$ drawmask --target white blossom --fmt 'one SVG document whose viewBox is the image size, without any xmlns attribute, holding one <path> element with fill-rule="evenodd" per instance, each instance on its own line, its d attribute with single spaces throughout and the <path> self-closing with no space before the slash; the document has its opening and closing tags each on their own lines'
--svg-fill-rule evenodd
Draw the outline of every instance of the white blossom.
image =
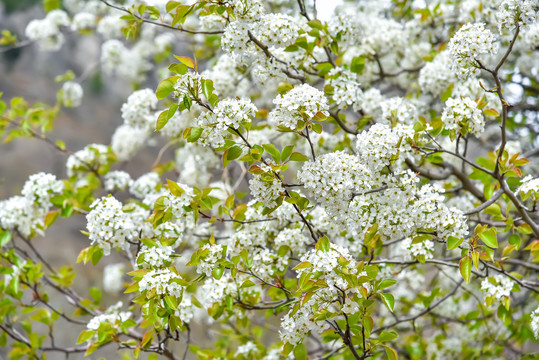
<svg viewBox="0 0 539 360">
<path fill-rule="evenodd" d="M 145 274 L 139 282 L 139 288 L 141 292 L 155 290 L 156 295 L 162 295 L 164 296 L 173 295 L 177 297 L 181 297 L 183 292 L 183 287 L 177 282 L 182 280 L 177 274 L 168 268 L 152 270 Z"/>
<path fill-rule="evenodd" d="M 478 73 L 478 67 L 477 60 L 482 60 L 484 54 L 497 54 L 498 48 L 494 34 L 490 30 L 486 29 L 484 23 L 474 23 L 476 24 L 467 23 L 462 26 L 449 41 L 448 48 L 449 54 L 451 61 L 451 68 L 459 78 L 466 79 L 469 75 Z"/>
<path fill-rule="evenodd" d="M 104 186 L 105 190 L 109 191 L 126 190 L 133 182 L 130 175 L 124 171 L 118 170 L 116 171 L 111 171 L 107 173 L 104 177 Z"/>
<path fill-rule="evenodd" d="M 481 134 L 484 130 L 485 121 L 482 112 L 478 107 L 476 101 L 468 97 L 463 98 L 451 98 L 446 101 L 442 116 L 442 120 L 446 129 L 458 131 L 462 134 L 465 134 L 469 132 L 477 136 Z"/>
<path fill-rule="evenodd" d="M 86 216 L 87 222 L 87 227 L 89 234 L 89 239 L 103 250 L 104 255 L 109 255 L 112 248 L 118 248 L 123 249 L 128 246 L 127 240 L 134 240 L 138 235 L 138 231 L 129 215 L 123 212 L 121 203 L 115 197 L 110 196 L 95 200 L 90 206 L 91 210 Z"/>
<path fill-rule="evenodd" d="M 63 84 L 61 91 L 61 98 L 62 102 L 65 107 L 76 107 L 80 106 L 83 95 L 83 88 L 78 82 L 68 81 Z"/>
<path fill-rule="evenodd" d="M 224 145 L 225 137 L 229 134 L 228 129 L 234 129 L 238 130 L 242 124 L 251 122 L 255 115 L 257 110 L 256 106 L 248 99 L 222 99 L 212 112 L 205 112 L 196 119 L 197 126 L 204 129 L 199 140 L 202 145 L 214 147 L 220 147 Z"/>
<path fill-rule="evenodd" d="M 275 108 L 270 114 L 268 120 L 273 126 L 282 126 L 293 130 L 297 129 L 298 121 L 311 121 L 319 112 L 327 116 L 329 115 L 329 107 L 327 99 L 323 93 L 317 89 L 307 84 L 303 84 L 292 89 L 284 95 L 278 95 L 273 101 Z"/>
<path fill-rule="evenodd" d="M 107 264 L 103 270 L 103 289 L 107 292 L 112 294 L 116 294 L 123 289 L 123 283 L 122 279 L 124 275 L 125 271 L 125 263 L 114 263 L 112 264 Z"/>
<path fill-rule="evenodd" d="M 481 283 L 481 289 L 485 294 L 485 296 L 490 296 L 494 297 L 496 301 L 501 302 L 505 297 L 509 297 L 511 295 L 511 291 L 514 285 L 514 282 L 506 276 L 500 274 L 496 274 L 496 275 L 485 278 Z"/>
</svg>

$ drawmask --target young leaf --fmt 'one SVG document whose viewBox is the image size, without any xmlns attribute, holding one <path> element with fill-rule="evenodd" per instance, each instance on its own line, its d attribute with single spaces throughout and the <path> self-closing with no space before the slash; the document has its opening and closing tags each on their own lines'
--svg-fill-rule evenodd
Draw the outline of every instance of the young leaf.
<svg viewBox="0 0 539 360">
<path fill-rule="evenodd" d="M 394 296 L 390 293 L 380 293 L 380 295 L 384 303 L 388 308 L 391 312 L 393 312 L 394 306 L 394 301 L 395 303 Z"/>
<path fill-rule="evenodd" d="M 471 275 L 472 264 L 472 260 L 468 255 L 460 260 L 459 266 L 460 272 L 462 276 L 466 283 L 469 283 Z"/>
<path fill-rule="evenodd" d="M 478 234 L 482 241 L 488 246 L 492 248 L 496 248 L 498 247 L 496 230 L 493 228 L 492 228 L 482 231 Z"/>
</svg>

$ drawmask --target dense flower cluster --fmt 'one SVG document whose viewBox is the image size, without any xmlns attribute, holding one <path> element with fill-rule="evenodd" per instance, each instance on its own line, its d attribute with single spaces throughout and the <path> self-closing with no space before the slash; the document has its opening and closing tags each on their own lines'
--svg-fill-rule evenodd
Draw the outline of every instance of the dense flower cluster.
<svg viewBox="0 0 539 360">
<path fill-rule="evenodd" d="M 477 61 L 483 59 L 483 55 L 488 54 L 496 54 L 498 49 L 494 34 L 486 28 L 484 23 L 478 23 L 472 24 L 468 23 L 463 25 L 455 34 L 451 39 L 448 45 L 448 49 L 451 61 L 451 68 L 459 78 L 464 79 L 473 74 L 477 74 L 479 65 Z"/>
<path fill-rule="evenodd" d="M 104 178 L 104 186 L 107 191 L 125 190 L 131 185 L 133 181 L 128 173 L 120 170 L 115 170 L 117 171 L 112 171 L 106 174 Z"/>
<path fill-rule="evenodd" d="M 322 11 L 322 2 L 286 0 L 234 0 L 189 2 L 62 0 L 62 10 L 49 10 L 45 18 L 28 23 L 27 37 L 44 49 L 59 50 L 68 32 L 70 37 L 95 34 L 102 80 L 124 90 L 128 83 L 134 87 L 121 109 L 122 124 L 116 127 L 108 144 L 91 144 L 72 154 L 60 141 L 55 147 L 68 155 L 65 181 L 41 172 L 30 177 L 19 195 L 0 202 L 0 302 L 6 317 L 2 327 L 14 329 L 9 319 L 17 319 L 28 334 L 20 340 L 15 330 L 5 343 L 40 356 L 31 322 L 46 313 L 20 311 L 21 299 L 30 299 L 35 281 L 41 303 L 47 300 L 40 287 L 57 286 L 88 323 L 80 338 L 89 339 L 88 354 L 111 341 L 139 352 L 173 353 L 171 344 L 187 335 L 186 357 L 274 360 L 288 358 L 398 358 L 502 358 L 528 350 L 532 332 L 539 338 L 539 317 L 533 261 L 537 259 L 536 201 L 539 197 L 535 143 L 537 103 L 531 95 L 536 87 L 539 26 L 535 21 L 537 4 L 530 0 L 410 1 L 341 1 L 333 13 Z M 39 267 L 31 243 L 54 223 L 56 217 L 67 218 L 85 213 L 88 241 L 77 260 L 103 263 L 102 290 L 129 303 L 130 312 L 122 312 L 122 303 L 112 306 L 94 288 L 80 296 L 70 290 L 71 268 Z M 46 137 L 56 111 L 82 103 L 82 82 L 93 69 L 78 75 L 69 72 L 56 78 L 63 84 L 54 107 L 16 99 L 0 103 L 0 132 L 11 140 L 21 137 Z M 267 334 L 262 317 L 277 316 L 278 338 Z M 212 344 L 190 337 L 211 325 Z M 14 41 L 3 31 L 0 45 Z M 152 166 L 144 171 L 132 158 Z M 499 113 L 498 122 L 484 119 Z M 496 158 L 497 147 L 508 151 Z M 120 252 L 100 261 L 115 248 Z M 168 67 L 174 52 L 178 61 Z M 476 295 L 482 290 L 485 306 Z M 62 310 L 64 321 L 72 313 Z M 502 46 L 504 55 L 493 57 Z"/>
<path fill-rule="evenodd" d="M 30 21 L 25 30 L 26 36 L 30 39 L 37 42 L 43 50 L 51 51 L 55 51 L 59 50 L 65 41 L 65 36 L 60 32 L 61 27 L 66 27 L 70 25 L 70 20 L 66 12 L 62 10 L 53 10 L 47 14 L 47 16 L 43 19 Z"/>
<path fill-rule="evenodd" d="M 275 107 L 269 116 L 269 122 L 274 126 L 280 126 L 294 130 L 298 128 L 298 122 L 303 121 L 307 122 L 313 119 L 319 112 L 326 116 L 329 116 L 329 107 L 327 99 L 322 92 L 307 84 L 299 85 L 283 95 L 278 95 L 273 101 Z"/>
<path fill-rule="evenodd" d="M 201 144 L 217 148 L 223 145 L 225 138 L 229 133 L 229 129 L 233 131 L 233 129 L 237 130 L 245 123 L 249 123 L 255 116 L 257 109 L 255 105 L 248 99 L 225 99 L 220 101 L 216 108 L 212 111 L 206 112 L 196 119 L 196 124 L 203 129 L 200 139 Z"/>
<path fill-rule="evenodd" d="M 82 100 L 83 94 L 83 90 L 80 84 L 72 81 L 68 81 L 63 84 L 61 91 L 61 96 L 62 104 L 67 107 L 76 107 L 80 106 Z"/>
<path fill-rule="evenodd" d="M 139 282 L 139 288 L 141 292 L 149 291 L 154 291 L 158 295 L 173 295 L 177 297 L 181 297 L 183 292 L 183 287 L 177 282 L 181 280 L 179 276 L 168 268 L 162 269 L 152 270 L 145 274 Z"/>
<path fill-rule="evenodd" d="M 356 75 L 349 70 L 344 68 L 334 68 L 329 72 L 325 83 L 332 87 L 332 100 L 344 109 L 351 105 L 356 112 L 361 108 L 362 91 Z"/>
<path fill-rule="evenodd" d="M 126 103 L 123 104 L 121 109 L 122 113 L 122 117 L 126 125 L 136 128 L 147 129 L 153 125 L 155 121 L 155 115 L 153 111 L 157 103 L 157 100 L 154 93 L 150 88 L 136 91 L 129 96 Z"/>
<path fill-rule="evenodd" d="M 370 189 L 373 184 L 373 180 L 370 171 L 358 161 L 357 157 L 353 156 L 341 151 L 327 154 L 317 157 L 316 161 L 311 161 L 306 163 L 298 174 L 298 178 L 304 185 L 304 187 L 312 192 L 315 199 L 326 206 L 334 205 L 336 207 L 346 206 L 352 197 L 354 191 L 358 192 Z"/>
<path fill-rule="evenodd" d="M 257 200 L 263 203 L 267 208 L 273 208 L 277 206 L 276 200 L 283 195 L 285 190 L 281 182 L 273 172 L 270 167 L 262 164 L 261 169 L 266 172 L 260 175 L 254 175 L 249 181 L 249 187 L 251 195 Z"/>
<path fill-rule="evenodd" d="M 44 173 L 39 173 L 31 175 L 24 185 L 22 191 L 22 196 L 14 196 L 0 202 L 0 227 L 8 230 L 19 231 L 22 235 L 26 237 L 30 236 L 34 233 L 43 233 L 44 221 L 46 214 L 52 206 L 51 199 L 52 197 L 61 193 L 64 189 L 64 185 L 62 181 L 57 180 L 55 175 Z"/>
<path fill-rule="evenodd" d="M 500 5 L 496 15 L 498 20 L 500 29 L 505 27 L 510 29 L 514 28 L 518 24 L 521 26 L 526 26 L 535 20 L 536 14 L 534 9 L 537 5 L 533 0 L 504 0 Z"/>
<path fill-rule="evenodd" d="M 127 241 L 136 238 L 138 234 L 137 230 L 128 214 L 123 212 L 123 205 L 118 200 L 111 196 L 98 199 L 90 206 L 92 210 L 86 215 L 87 223 L 87 227 L 89 234 L 89 239 L 103 250 L 104 255 L 109 255 L 112 248 L 117 248 L 124 249 L 128 245 Z"/>
<path fill-rule="evenodd" d="M 442 116 L 442 120 L 446 129 L 457 131 L 464 135 L 469 132 L 477 136 L 483 132 L 485 124 L 484 118 L 482 112 L 478 107 L 476 101 L 468 97 L 462 98 L 451 98 L 446 101 Z"/>
<path fill-rule="evenodd" d="M 69 177 L 81 172 L 97 171 L 102 166 L 108 163 L 109 159 L 109 150 L 106 145 L 98 144 L 91 144 L 78 151 L 68 157 L 66 163 L 67 173 Z"/>
<path fill-rule="evenodd" d="M 453 72 L 446 70 L 450 68 L 451 62 L 448 51 L 442 51 L 430 62 L 426 63 L 422 68 L 419 73 L 418 81 L 419 85 L 423 91 L 435 95 L 440 95 L 447 90 L 447 87 L 456 80 L 455 75 Z"/>
</svg>

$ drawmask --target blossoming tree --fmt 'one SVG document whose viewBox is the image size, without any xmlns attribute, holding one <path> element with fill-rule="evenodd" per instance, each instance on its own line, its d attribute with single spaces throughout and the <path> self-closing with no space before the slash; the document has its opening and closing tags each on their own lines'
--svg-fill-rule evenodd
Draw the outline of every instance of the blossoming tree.
<svg viewBox="0 0 539 360">
<path fill-rule="evenodd" d="M 0 343 L 14 360 L 101 353 L 113 345 L 135 358 L 192 359 L 491 359 L 534 358 L 539 332 L 539 221 L 538 134 L 539 94 L 539 4 L 535 0 L 405 1 L 346 0 L 333 14 L 318 14 L 316 0 L 218 0 L 170 1 L 152 5 L 137 1 L 46 0 L 44 16 L 27 24 L 25 40 L 3 31 L 2 51 L 29 44 L 50 52 L 61 48 L 66 35 L 93 34 L 102 40 L 99 71 L 133 82 L 135 89 L 121 108 L 123 122 L 107 144 L 91 144 L 77 151 L 54 139 L 53 121 L 63 107 L 74 107 L 84 101 L 82 88 L 71 72 L 61 76 L 57 104 L 29 103 L 17 96 L 0 102 L 0 128 L 6 142 L 29 136 L 67 156 L 65 176 L 42 173 L 31 175 L 19 195 L 0 201 Z M 66 220 L 85 217 L 88 243 L 76 260 L 90 267 L 104 261 L 103 286 L 76 292 L 72 284 L 85 274 L 75 274 L 70 267 L 51 263 L 33 245 L 61 218 Z M 176 150 L 176 162 L 163 162 L 161 156 L 138 179 L 119 168 L 157 137 L 167 142 L 161 152 Z M 76 345 L 55 342 L 54 333 L 66 326 L 79 335 Z M 151 89 L 136 86 L 157 66 L 162 80 Z M 118 252 L 126 261 L 112 264 L 107 257 Z M 59 308 L 52 297 L 67 298 L 69 305 Z M 123 300 L 113 305 L 107 297 L 119 297 Z"/>
</svg>

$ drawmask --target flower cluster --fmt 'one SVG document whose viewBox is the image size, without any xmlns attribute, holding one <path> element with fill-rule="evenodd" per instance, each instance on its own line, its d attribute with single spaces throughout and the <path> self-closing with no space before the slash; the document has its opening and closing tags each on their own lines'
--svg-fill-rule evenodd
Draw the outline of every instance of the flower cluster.
<svg viewBox="0 0 539 360">
<path fill-rule="evenodd" d="M 534 198 L 535 199 L 539 198 L 539 178 L 533 178 L 530 174 L 522 179 L 522 183 L 518 190 L 518 192 L 520 195 L 524 200 L 530 197 Z"/>
<path fill-rule="evenodd" d="M 60 97 L 63 105 L 66 107 L 76 107 L 80 106 L 82 100 L 83 94 L 83 90 L 80 84 L 72 81 L 68 81 L 63 84 L 60 94 Z"/>
<path fill-rule="evenodd" d="M 74 15 L 71 26 L 72 30 L 78 31 L 91 29 L 91 28 L 95 27 L 96 23 L 97 20 L 95 15 L 91 13 L 85 12 L 81 12 Z"/>
<path fill-rule="evenodd" d="M 100 144 L 91 144 L 69 156 L 66 162 L 67 173 L 70 177 L 80 172 L 97 171 L 102 166 L 108 164 L 109 160 L 109 150 L 107 146 Z"/>
<path fill-rule="evenodd" d="M 17 230 L 24 236 L 30 236 L 34 233 L 42 233 L 44 225 L 44 218 L 52 205 L 51 200 L 52 197 L 61 193 L 64 188 L 64 184 L 51 174 L 41 173 L 31 175 L 25 183 L 22 190 L 22 196 L 14 196 L 0 202 L 0 227 L 7 230 Z"/>
<path fill-rule="evenodd" d="M 155 172 L 149 172 L 141 176 L 130 185 L 129 190 L 130 193 L 140 199 L 144 199 L 148 194 L 156 193 L 156 188 L 160 181 L 160 176 Z"/>
<path fill-rule="evenodd" d="M 134 92 L 128 97 L 127 102 L 123 104 L 121 110 L 123 119 L 126 125 L 136 128 L 147 129 L 153 125 L 156 119 L 153 111 L 158 101 L 154 93 L 151 89 L 143 89 Z"/>
<path fill-rule="evenodd" d="M 134 127 L 125 124 L 116 128 L 116 129 L 111 139 L 111 148 L 119 161 L 125 161 L 130 159 L 142 148 L 146 141 L 149 134 L 148 127 L 144 128 Z"/>
<path fill-rule="evenodd" d="M 152 269 L 165 267 L 170 265 L 171 260 L 171 256 L 174 252 L 174 248 L 172 246 L 162 245 L 161 243 L 157 243 L 157 245 L 152 247 L 144 246 L 141 247 L 139 254 L 137 258 L 137 263 L 139 264 L 139 268 L 150 268 Z"/>
<path fill-rule="evenodd" d="M 103 270 L 103 289 L 107 292 L 111 294 L 115 294 L 119 292 L 123 287 L 123 283 L 122 279 L 125 273 L 125 267 L 126 267 L 124 263 L 115 263 L 111 264 L 107 264 Z"/>
<path fill-rule="evenodd" d="M 425 92 L 435 95 L 440 95 L 446 91 L 448 86 L 456 81 L 456 78 L 454 73 L 450 71 L 451 61 L 449 56 L 448 51 L 442 51 L 430 62 L 426 63 L 419 72 L 418 82 L 421 89 Z"/>
<path fill-rule="evenodd" d="M 226 137 L 230 129 L 238 130 L 243 124 L 251 122 L 257 111 L 256 106 L 248 99 L 222 99 L 213 110 L 204 113 L 196 119 L 197 126 L 203 129 L 200 139 L 201 144 L 217 148 L 223 146 Z"/>
<path fill-rule="evenodd" d="M 67 14 L 62 10 L 54 10 L 49 12 L 44 19 L 30 21 L 25 30 L 25 34 L 29 39 L 37 42 L 43 50 L 50 51 L 56 51 L 60 49 L 66 39 L 60 31 L 60 27 L 65 27 L 70 25 L 70 20 Z"/>
<path fill-rule="evenodd" d="M 141 292 L 149 291 L 155 291 L 156 294 L 165 296 L 169 295 L 173 295 L 177 297 L 181 297 L 183 292 L 183 287 L 179 283 L 181 279 L 178 274 L 167 268 L 159 269 L 148 271 L 139 282 L 139 288 Z"/>
<path fill-rule="evenodd" d="M 103 250 L 104 255 L 109 255 L 112 248 L 116 247 L 122 249 L 128 245 L 126 240 L 131 240 L 137 237 L 138 232 L 132 220 L 127 213 L 124 213 L 122 203 L 113 197 L 109 196 L 98 199 L 93 202 L 90 207 L 92 209 L 86 216 L 89 239 Z"/>
<path fill-rule="evenodd" d="M 498 20 L 500 31 L 505 27 L 509 29 L 514 28 L 517 24 L 521 26 L 526 26 L 535 20 L 536 16 L 534 8 L 537 6 L 536 1 L 526 0 L 504 0 L 500 5 L 496 15 Z"/>
<path fill-rule="evenodd" d="M 283 195 L 285 190 L 281 181 L 274 175 L 273 170 L 268 166 L 263 164 L 260 166 L 264 173 L 253 176 L 249 181 L 249 186 L 250 192 L 254 199 L 263 203 L 267 208 L 273 208 L 277 206 L 277 199 Z"/>
<path fill-rule="evenodd" d="M 356 150 L 361 163 L 366 165 L 376 171 L 380 171 L 385 167 L 392 164 L 398 156 L 402 156 L 407 153 L 411 152 L 411 148 L 407 140 L 414 138 L 414 131 L 411 126 L 398 124 L 392 128 L 388 125 L 376 123 L 366 131 L 361 132 L 357 136 Z"/>
<path fill-rule="evenodd" d="M 118 170 L 116 171 L 112 171 L 107 173 L 104 177 L 104 186 L 105 190 L 109 191 L 126 190 L 133 182 L 131 176 L 125 171 Z"/>
<path fill-rule="evenodd" d="M 87 325 L 87 329 L 92 330 L 98 330 L 102 323 L 106 323 L 110 326 L 117 330 L 119 330 L 121 323 L 127 320 L 132 316 L 131 312 L 120 311 L 124 304 L 120 301 L 114 305 L 110 306 L 104 313 L 97 315 L 90 320 Z"/>
<path fill-rule="evenodd" d="M 327 99 L 321 91 L 307 84 L 303 84 L 292 89 L 284 95 L 279 95 L 272 101 L 275 105 L 274 110 L 270 113 L 268 121 L 274 126 L 280 126 L 294 130 L 298 128 L 298 121 L 311 121 L 319 112 L 328 117 L 329 106 Z"/>
<path fill-rule="evenodd" d="M 539 46 L 539 22 L 531 25 L 527 28 L 523 34 L 523 40 L 529 47 L 533 49 Z"/>
<path fill-rule="evenodd" d="M 491 297 L 499 302 L 503 302 L 504 298 L 509 297 L 514 286 L 514 282 L 509 278 L 501 274 L 497 274 L 486 278 L 481 282 L 481 289 L 485 294 L 486 297 Z"/>
<path fill-rule="evenodd" d="M 286 47 L 294 43 L 297 39 L 300 28 L 297 24 L 297 19 L 284 14 L 269 14 L 263 16 L 260 21 L 256 26 L 255 36 L 260 41 L 267 46 L 278 47 Z"/>
<path fill-rule="evenodd" d="M 539 339 L 539 307 L 534 311 L 532 312 L 531 317 L 531 327 L 534 335 L 536 339 Z"/>
<path fill-rule="evenodd" d="M 415 123 L 418 117 L 418 112 L 416 107 L 411 103 L 405 99 L 401 97 L 394 97 L 383 101 L 380 105 L 382 112 L 382 117 L 390 124 L 396 123 L 412 125 Z"/>
<path fill-rule="evenodd" d="M 23 186 L 22 195 L 32 203 L 44 208 L 50 208 L 52 205 L 50 201 L 51 197 L 62 192 L 64 188 L 64 185 L 62 181 L 57 180 L 55 175 L 45 173 L 41 172 L 30 176 Z"/>
<path fill-rule="evenodd" d="M 295 253 L 293 254 L 302 255 L 305 253 L 307 245 L 309 245 L 310 241 L 308 237 L 303 234 L 301 230 L 296 228 L 297 229 L 284 229 L 276 236 L 274 240 L 275 248 L 278 249 L 282 246 L 287 246 Z"/>
<path fill-rule="evenodd" d="M 434 242 L 429 240 L 422 241 L 414 244 L 412 238 L 407 238 L 402 242 L 402 246 L 408 251 L 409 255 L 413 258 L 432 259 L 434 250 Z"/>
<path fill-rule="evenodd" d="M 226 248 L 220 244 L 205 244 L 200 250 L 200 254 L 201 254 L 199 262 L 197 264 L 197 273 L 204 274 L 210 277 L 212 272 L 216 266 L 217 261 L 223 258 L 226 252 Z"/>
<path fill-rule="evenodd" d="M 498 49 L 494 34 L 490 30 L 486 29 L 484 23 L 474 23 L 476 24 L 467 23 L 462 26 L 449 41 L 448 48 L 449 54 L 451 61 L 451 68 L 460 79 L 465 79 L 471 74 L 476 74 L 479 66 L 476 60 L 481 60 L 483 55 L 488 54 L 496 54 Z"/>
<path fill-rule="evenodd" d="M 478 107 L 477 102 L 467 96 L 463 98 L 451 98 L 446 101 L 442 116 L 442 120 L 446 129 L 460 132 L 463 135 L 469 132 L 477 136 L 483 132 L 485 124 L 484 118 L 482 112 Z"/>
<path fill-rule="evenodd" d="M 298 173 L 298 180 L 304 184 L 304 188 L 310 190 L 317 201 L 321 202 L 324 206 L 346 207 L 351 198 L 354 191 L 359 192 L 371 188 L 373 179 L 370 171 L 362 164 L 361 164 L 356 156 L 350 155 L 342 151 L 325 154 L 316 158 L 316 161 L 310 161 L 306 163 Z"/>
<path fill-rule="evenodd" d="M 347 69 L 339 67 L 336 67 L 329 72 L 326 78 L 326 86 L 330 86 L 332 89 L 332 99 L 340 108 L 345 109 L 350 105 L 357 112 L 361 107 L 362 91 L 356 74 Z"/>
</svg>

